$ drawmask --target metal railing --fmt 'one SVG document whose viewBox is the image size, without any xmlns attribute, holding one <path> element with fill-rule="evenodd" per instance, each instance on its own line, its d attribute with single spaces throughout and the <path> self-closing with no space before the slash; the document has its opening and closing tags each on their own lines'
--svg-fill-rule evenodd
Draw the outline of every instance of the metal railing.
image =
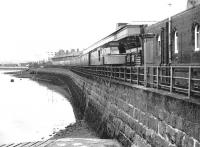
<svg viewBox="0 0 200 147">
<path fill-rule="evenodd" d="M 199 97 L 200 99 L 200 66 L 85 66 L 83 67 L 75 66 L 71 68 L 75 72 L 79 74 L 94 75 L 92 76 L 103 77 L 118 80 L 130 83 L 147 87 L 152 88 L 160 89 L 168 91 L 171 93 L 175 93 L 187 95 L 189 97 L 193 96 L 195 97 Z"/>
</svg>

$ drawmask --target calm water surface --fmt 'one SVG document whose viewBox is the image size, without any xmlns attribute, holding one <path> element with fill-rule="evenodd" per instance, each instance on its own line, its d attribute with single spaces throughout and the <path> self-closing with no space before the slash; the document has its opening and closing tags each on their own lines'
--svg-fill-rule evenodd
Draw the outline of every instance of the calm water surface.
<svg viewBox="0 0 200 147">
<path fill-rule="evenodd" d="M 75 118 L 72 107 L 68 101 L 61 95 L 43 86 L 42 86 L 35 82 L 28 79 L 24 79 L 20 80 L 19 78 L 15 78 L 9 75 L 3 74 L 4 71 L 0 70 L 0 144 L 8 143 L 12 143 L 41 140 L 42 138 L 46 139 L 50 137 L 49 135 L 55 131 L 63 128 L 71 123 L 75 122 Z M 14 79 L 14 82 L 10 82 L 11 79 Z"/>
</svg>

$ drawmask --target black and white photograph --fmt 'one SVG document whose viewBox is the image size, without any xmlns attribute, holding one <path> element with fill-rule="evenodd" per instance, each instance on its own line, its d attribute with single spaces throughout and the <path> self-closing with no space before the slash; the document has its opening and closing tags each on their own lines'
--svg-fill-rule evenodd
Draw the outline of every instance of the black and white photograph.
<svg viewBox="0 0 200 147">
<path fill-rule="evenodd" d="M 200 0 L 33 0 L 0 0 L 0 147 L 200 147 Z"/>
</svg>

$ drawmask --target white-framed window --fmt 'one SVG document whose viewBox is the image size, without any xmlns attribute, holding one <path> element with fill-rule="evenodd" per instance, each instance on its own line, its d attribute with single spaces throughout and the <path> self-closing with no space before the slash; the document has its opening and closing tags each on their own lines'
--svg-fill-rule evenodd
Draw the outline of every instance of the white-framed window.
<svg viewBox="0 0 200 147">
<path fill-rule="evenodd" d="M 198 25 L 195 26 L 195 32 L 194 30 L 195 35 L 194 33 L 195 37 L 195 51 L 199 51 L 200 49 L 200 26 Z"/>
<path fill-rule="evenodd" d="M 178 33 L 179 32 L 175 31 L 174 36 L 174 44 L 175 54 L 177 54 L 179 49 L 178 46 L 179 48 L 178 43 Z"/>
<path fill-rule="evenodd" d="M 157 38 L 157 42 L 158 54 L 159 56 L 161 53 L 161 39 L 160 34 Z"/>
</svg>

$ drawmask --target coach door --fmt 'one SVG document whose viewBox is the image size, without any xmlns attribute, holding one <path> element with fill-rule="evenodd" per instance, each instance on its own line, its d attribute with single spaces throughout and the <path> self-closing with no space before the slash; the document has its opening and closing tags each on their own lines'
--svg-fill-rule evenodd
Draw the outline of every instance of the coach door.
<svg viewBox="0 0 200 147">
<path fill-rule="evenodd" d="M 88 65 L 91 65 L 91 52 L 89 52 L 88 55 Z"/>
<path fill-rule="evenodd" d="M 170 69 L 168 68 L 169 62 L 169 54 L 168 50 L 169 52 L 168 45 L 168 23 L 166 23 L 166 27 L 164 28 L 162 28 L 161 33 L 161 66 L 163 66 L 160 70 L 161 75 L 168 76 L 170 75 Z M 161 77 L 161 82 L 168 83 L 170 82 L 170 79 L 169 78 Z"/>
<path fill-rule="evenodd" d="M 153 38 L 145 38 L 144 41 L 144 65 L 152 65 L 153 63 L 153 49 L 154 51 L 153 44 Z"/>
<path fill-rule="evenodd" d="M 166 28 L 162 28 L 161 33 L 161 65 L 168 65 L 169 63 L 169 54 L 168 50 L 169 52 L 168 45 L 168 23 L 166 23 Z"/>
<path fill-rule="evenodd" d="M 151 77 L 147 78 L 147 74 L 146 76 L 147 73 L 152 75 L 153 73 L 152 68 L 148 68 L 148 67 L 153 65 L 154 61 L 153 57 L 154 47 L 154 38 L 145 38 L 144 41 L 144 81 L 147 81 L 151 83 L 153 82 L 153 77 Z"/>
</svg>

